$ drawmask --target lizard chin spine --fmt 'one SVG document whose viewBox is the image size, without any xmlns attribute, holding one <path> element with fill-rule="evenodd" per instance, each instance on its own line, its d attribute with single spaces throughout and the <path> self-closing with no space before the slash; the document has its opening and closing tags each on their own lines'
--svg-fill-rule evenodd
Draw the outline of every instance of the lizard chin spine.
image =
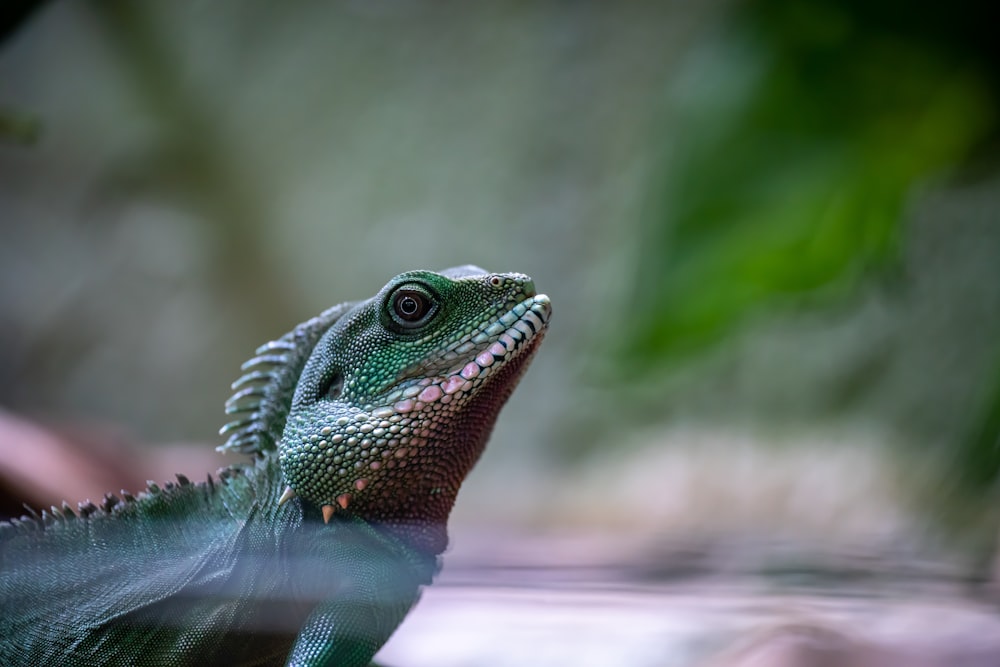
<svg viewBox="0 0 1000 667">
<path fill-rule="evenodd" d="M 280 507 L 293 498 L 297 495 L 295 491 L 289 485 L 285 490 L 279 499 L 278 506 Z"/>
<path fill-rule="evenodd" d="M 324 523 L 328 523 L 334 515 L 335 511 L 335 507 L 332 505 L 323 505 L 321 509 L 323 515 Z"/>
</svg>

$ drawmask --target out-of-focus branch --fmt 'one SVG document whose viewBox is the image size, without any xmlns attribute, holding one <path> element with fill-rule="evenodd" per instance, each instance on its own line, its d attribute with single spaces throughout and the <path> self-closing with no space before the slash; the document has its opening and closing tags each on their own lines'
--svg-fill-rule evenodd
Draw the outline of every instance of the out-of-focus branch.
<svg viewBox="0 0 1000 667">
<path fill-rule="evenodd" d="M 0 44 L 17 31 L 30 16 L 47 3 L 47 0 L 4 0 L 0 5 Z"/>
<path fill-rule="evenodd" d="M 247 325 L 254 328 L 272 321 L 292 322 L 303 310 L 295 306 L 294 298 L 276 287 L 282 282 L 274 279 L 274 264 L 260 242 L 260 230 L 273 223 L 268 214 L 269 207 L 248 171 L 241 166 L 221 130 L 222 122 L 206 111 L 185 84 L 179 58 L 170 52 L 170 45 L 152 14 L 157 5 L 120 0 L 102 0 L 89 5 L 107 37 L 139 103 L 156 122 L 161 136 L 154 153 L 137 170 L 131 168 L 121 179 L 129 197 L 138 192 L 162 197 L 191 209 L 203 222 L 214 258 L 212 283 L 221 289 L 226 302 L 236 304 Z"/>
</svg>

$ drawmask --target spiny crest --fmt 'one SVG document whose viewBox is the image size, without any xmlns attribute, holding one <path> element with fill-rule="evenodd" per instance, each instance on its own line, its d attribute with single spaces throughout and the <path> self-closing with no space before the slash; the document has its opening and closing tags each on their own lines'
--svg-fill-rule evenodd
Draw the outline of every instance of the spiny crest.
<svg viewBox="0 0 1000 667">
<path fill-rule="evenodd" d="M 240 416 L 222 427 L 219 434 L 226 436 L 228 441 L 217 450 L 257 454 L 274 450 L 283 430 L 298 379 L 313 349 L 320 338 L 354 303 L 345 303 L 332 307 L 318 316 L 300 324 L 277 340 L 266 343 L 255 351 L 255 356 L 240 367 L 244 374 L 230 386 L 235 392 L 225 404 L 226 414 Z"/>
<path fill-rule="evenodd" d="M 22 506 L 27 514 L 0 522 L 0 536 L 14 535 L 16 531 L 44 530 L 58 522 L 65 523 L 76 519 L 93 520 L 123 512 L 144 498 L 157 496 L 165 491 L 170 493 L 176 489 L 204 488 L 211 492 L 213 488 L 210 475 L 207 483 L 194 484 L 185 475 L 177 474 L 177 482 L 165 482 L 162 488 L 151 481 L 147 481 L 147 488 L 137 496 L 123 489 L 120 498 L 113 493 L 107 493 L 98 505 L 88 500 L 79 502 L 75 510 L 64 500 L 60 507 L 53 505 L 47 510 L 38 511 L 26 503 Z"/>
</svg>

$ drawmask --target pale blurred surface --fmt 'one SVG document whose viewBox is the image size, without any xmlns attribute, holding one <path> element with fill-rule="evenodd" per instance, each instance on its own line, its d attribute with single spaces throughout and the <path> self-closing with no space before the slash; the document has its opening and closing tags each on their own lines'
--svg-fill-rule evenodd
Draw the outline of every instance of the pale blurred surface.
<svg viewBox="0 0 1000 667">
<path fill-rule="evenodd" d="M 377 658 L 388 665 L 443 666 L 485 665 L 698 667 L 991 667 L 1000 661 L 1000 621 L 993 605 L 968 599 L 953 583 L 901 581 L 836 582 L 825 585 L 790 585 L 761 576 L 685 576 L 673 582 L 631 581 L 627 572 L 593 568 L 574 572 L 522 569 L 477 572 L 463 581 L 445 574 L 439 584 L 425 592 L 418 611 L 406 620 Z"/>
</svg>

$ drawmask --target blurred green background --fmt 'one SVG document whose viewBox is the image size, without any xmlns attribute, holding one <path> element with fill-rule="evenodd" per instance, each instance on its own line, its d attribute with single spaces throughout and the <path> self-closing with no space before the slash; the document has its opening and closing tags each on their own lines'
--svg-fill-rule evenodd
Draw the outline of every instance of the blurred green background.
<svg viewBox="0 0 1000 667">
<path fill-rule="evenodd" d="M 500 525 L 526 530 L 620 532 L 666 539 L 729 535 L 863 546 L 877 553 L 905 547 L 969 559 L 980 569 L 996 540 L 1000 418 L 1000 176 L 997 159 L 1000 58 L 989 24 L 970 1 L 947 4 L 808 0 L 478 4 L 387 1 L 336 3 L 104 2 L 43 2 L 21 23 L 8 16 L 0 56 L 0 406 L 73 437 L 111 432 L 136 443 L 215 443 L 229 382 L 255 346 L 336 302 L 368 296 L 399 271 L 469 263 L 530 274 L 555 303 L 552 331 L 456 507 L 458 529 Z"/>
</svg>

